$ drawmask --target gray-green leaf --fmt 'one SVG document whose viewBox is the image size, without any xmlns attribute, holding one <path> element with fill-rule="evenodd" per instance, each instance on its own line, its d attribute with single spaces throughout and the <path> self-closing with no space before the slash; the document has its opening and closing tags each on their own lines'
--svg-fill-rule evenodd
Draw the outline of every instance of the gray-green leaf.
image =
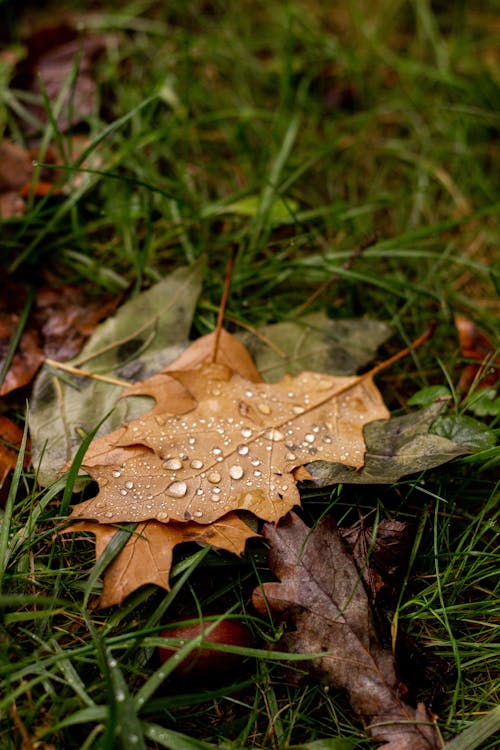
<svg viewBox="0 0 500 750">
<path fill-rule="evenodd" d="M 365 465 L 358 472 L 338 463 L 318 462 L 311 463 L 307 467 L 313 476 L 316 486 L 326 486 L 337 483 L 388 484 L 396 482 L 403 476 L 415 473 L 438 466 L 456 457 L 469 452 L 469 446 L 434 433 L 430 430 L 444 405 L 436 403 L 417 412 L 385 421 L 377 421 L 367 425 L 364 432 L 366 444 Z"/>
<path fill-rule="evenodd" d="M 369 319 L 345 319 L 337 320 L 328 318 L 324 312 L 317 312 L 299 319 L 262 327 L 259 331 L 263 338 L 256 337 L 253 333 L 245 333 L 238 336 L 247 348 L 264 380 L 268 382 L 277 382 L 287 374 L 294 375 L 304 370 L 309 370 L 338 375 L 352 375 L 373 359 L 379 347 L 390 337 L 392 330 L 387 323 Z M 274 346 L 267 344 L 266 339 Z"/>
<path fill-rule="evenodd" d="M 159 283 L 125 303 L 116 314 L 97 328 L 78 357 L 67 364 L 80 367 L 87 372 L 109 375 L 130 382 L 146 379 L 172 362 L 185 349 L 197 299 L 200 292 L 206 262 L 202 259 L 192 266 L 179 268 Z M 109 411 L 109 416 L 100 427 L 98 435 L 106 434 L 145 412 L 151 405 L 151 399 L 137 398 L 119 400 L 123 387 L 84 377 L 78 377 L 44 366 L 36 380 L 31 404 L 30 425 L 33 463 L 38 472 L 38 480 L 43 485 L 49 485 L 74 455 L 81 441 L 81 433 L 89 432 Z"/>
</svg>

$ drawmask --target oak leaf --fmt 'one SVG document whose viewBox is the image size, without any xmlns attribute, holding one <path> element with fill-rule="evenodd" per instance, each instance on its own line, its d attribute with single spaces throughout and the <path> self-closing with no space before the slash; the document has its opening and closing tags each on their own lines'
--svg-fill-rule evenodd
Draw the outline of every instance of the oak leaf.
<svg viewBox="0 0 500 750">
<path fill-rule="evenodd" d="M 344 377 L 305 371 L 294 377 L 286 376 L 276 384 L 256 382 L 258 375 L 242 345 L 226 333 L 217 363 L 206 361 L 214 343 L 214 333 L 199 340 L 160 376 L 129 389 L 128 393 L 156 396 L 156 405 L 151 413 L 92 443 L 84 460 L 84 467 L 100 486 L 99 495 L 74 507 L 72 516 L 110 523 L 156 520 L 163 522 L 193 520 L 203 524 L 211 523 L 231 511 L 246 510 L 267 521 L 277 521 L 300 501 L 294 473 L 302 466 L 317 459 L 342 463 L 354 469 L 361 469 L 364 461 L 363 427 L 369 422 L 388 418 L 389 414 L 372 379 L 367 375 Z M 224 355 L 225 350 L 240 352 L 231 358 Z M 188 369 L 177 369 L 177 365 L 188 362 Z M 241 366 L 245 376 L 234 370 Z"/>
<path fill-rule="evenodd" d="M 325 517 L 314 530 L 310 529 L 292 512 L 277 526 L 266 524 L 263 533 L 270 545 L 269 561 L 272 572 L 279 578 L 279 583 L 270 582 L 255 590 L 253 597 L 254 607 L 264 615 L 270 611 L 291 627 L 280 644 L 291 653 L 324 655 L 303 661 L 304 667 L 334 687 L 346 691 L 352 707 L 362 719 L 366 730 L 375 741 L 385 742 L 383 750 L 435 750 L 441 746 L 437 733 L 423 704 L 413 707 L 404 701 L 405 687 L 397 677 L 392 653 L 380 644 L 368 597 L 356 566 L 346 549 L 333 519 Z"/>
<path fill-rule="evenodd" d="M 142 585 L 153 584 L 169 590 L 169 578 L 174 546 L 187 542 L 206 544 L 229 551 L 237 555 L 243 554 L 247 539 L 259 535 L 254 532 L 233 512 L 216 522 L 205 527 L 195 523 L 172 523 L 166 524 L 155 521 L 148 521 L 137 525 L 127 542 L 106 569 L 103 579 L 103 589 L 99 602 L 100 607 L 108 607 L 121 604 L 127 596 Z M 114 525 L 83 521 L 79 521 L 68 527 L 64 532 L 90 532 L 95 535 L 96 549 L 96 561 L 100 558 L 117 531 Z"/>
</svg>

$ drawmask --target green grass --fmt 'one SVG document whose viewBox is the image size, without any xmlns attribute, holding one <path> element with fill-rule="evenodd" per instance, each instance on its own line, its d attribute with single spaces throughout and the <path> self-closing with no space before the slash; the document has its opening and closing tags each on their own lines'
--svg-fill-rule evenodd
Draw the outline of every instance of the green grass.
<svg viewBox="0 0 500 750">
<path fill-rule="evenodd" d="M 263 2 L 107 2 L 104 11 L 84 21 L 90 28 L 116 36 L 96 71 L 101 107 L 88 122 L 90 170 L 69 155 L 61 182 L 70 186 L 82 168 L 85 180 L 65 195 L 34 200 L 23 217 L 3 223 L 2 261 L 15 278 L 35 285 L 58 280 L 131 295 L 206 252 L 210 267 L 193 324 L 192 338 L 214 329 L 227 259 L 238 248 L 227 317 L 253 327 L 290 319 L 323 282 L 336 277 L 309 310 L 325 308 L 332 317 L 374 317 L 389 321 L 396 332 L 385 353 L 396 352 L 437 320 L 433 341 L 378 379 L 390 409 L 402 414 L 412 393 L 431 384 L 456 385 L 463 365 L 452 318 L 457 311 L 471 318 L 493 338 L 499 309 L 500 268 L 494 265 L 499 196 L 494 167 L 500 98 L 493 32 L 494 3 L 381 0 L 377 3 Z M 1 632 L 0 748 L 32 748 L 36 739 L 58 748 L 111 748 L 113 728 L 124 721 L 137 742 L 123 740 L 123 747 L 203 748 L 202 741 L 234 748 L 279 748 L 334 735 L 353 739 L 357 747 L 373 747 L 342 695 L 313 682 L 296 683 L 284 675 L 279 657 L 279 630 L 253 612 L 248 599 L 254 586 L 268 575 L 263 544 L 253 540 L 242 559 L 191 546 L 178 549 L 169 593 L 151 588 L 139 589 L 121 608 L 104 611 L 83 608 L 86 592 L 93 603 L 101 583 L 89 576 L 93 562 L 92 543 L 53 534 L 61 513 L 64 478 L 49 490 L 37 487 L 34 471 L 19 470 L 14 477 L 0 532 Z M 498 528 L 498 487 L 494 483 L 495 453 L 487 451 L 388 487 L 340 488 L 303 497 L 305 517 L 314 522 L 328 507 L 345 524 L 372 513 L 421 523 L 414 559 L 396 612 L 401 666 L 417 697 L 431 702 L 445 739 L 450 739 L 498 704 Z M 195 618 L 200 610 L 244 617 L 254 633 L 259 652 L 248 658 L 240 673 L 219 684 L 183 684 L 156 663 L 158 635 L 168 618 Z M 9 89 L 7 72 L 0 80 L 0 126 L 6 136 L 22 143 L 26 125 L 17 114 L 27 95 Z M 24 425 L 25 393 L 4 399 L 3 410 Z M 21 15 L 5 2 L 15 40 Z M 50 121 L 41 134 L 46 142 L 60 138 Z M 364 243 L 369 245 L 347 269 L 344 265 Z M 265 645 L 276 642 L 278 654 L 263 653 Z M 63 5 L 81 11 L 86 4 L 74 1 Z M 464 410 L 462 394 L 456 394 L 456 411 Z M 497 742 L 490 738 L 481 747 L 492 750 Z M 486 421 L 498 431 L 498 417 Z"/>
</svg>

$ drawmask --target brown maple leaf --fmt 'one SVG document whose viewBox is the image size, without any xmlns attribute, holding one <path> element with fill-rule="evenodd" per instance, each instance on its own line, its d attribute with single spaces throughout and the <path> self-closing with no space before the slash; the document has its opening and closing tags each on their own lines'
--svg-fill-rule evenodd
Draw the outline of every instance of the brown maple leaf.
<svg viewBox="0 0 500 750">
<path fill-rule="evenodd" d="M 124 394 L 150 395 L 156 399 L 156 406 L 149 414 L 92 443 L 84 459 L 84 467 L 100 486 L 99 495 L 74 507 L 72 516 L 110 523 L 155 520 L 195 521 L 207 525 L 233 510 L 246 510 L 265 520 L 277 521 L 300 501 L 295 475 L 299 468 L 317 459 L 342 463 L 355 470 L 363 467 L 365 447 L 362 428 L 370 421 L 389 418 L 389 414 L 378 390 L 368 375 L 345 377 L 306 372 L 293 377 L 287 376 L 274 385 L 263 383 L 241 344 L 226 333 L 215 364 L 206 353 L 212 350 L 214 334 L 199 340 L 162 374 L 134 387 Z"/>
<path fill-rule="evenodd" d="M 267 523 L 263 532 L 271 546 L 269 556 L 270 568 L 281 582 L 265 584 L 254 592 L 253 603 L 259 612 L 266 615 L 270 609 L 280 619 L 292 626 L 281 644 L 292 653 L 325 655 L 304 661 L 304 666 L 314 674 L 335 687 L 346 691 L 353 708 L 362 719 L 367 731 L 375 741 L 385 741 L 384 750 L 435 750 L 442 745 L 423 703 L 414 708 L 404 701 L 405 688 L 397 678 L 392 653 L 380 644 L 367 595 L 356 565 L 346 550 L 333 519 L 326 517 L 312 531 L 292 512 L 277 527 Z"/>
<path fill-rule="evenodd" d="M 227 550 L 237 555 L 243 554 L 247 539 L 259 535 L 253 531 L 233 512 L 214 523 L 204 527 L 194 523 L 172 523 L 166 524 L 155 521 L 149 521 L 139 524 L 131 534 L 130 538 L 106 569 L 103 579 L 103 589 L 98 605 L 103 608 L 118 605 L 133 591 L 145 584 L 154 584 L 169 591 L 169 578 L 174 546 L 187 542 L 195 542 Z M 109 524 L 82 521 L 72 524 L 61 533 L 73 532 L 90 532 L 95 535 L 96 547 L 96 560 L 98 560 L 117 531 L 116 527 Z"/>
</svg>

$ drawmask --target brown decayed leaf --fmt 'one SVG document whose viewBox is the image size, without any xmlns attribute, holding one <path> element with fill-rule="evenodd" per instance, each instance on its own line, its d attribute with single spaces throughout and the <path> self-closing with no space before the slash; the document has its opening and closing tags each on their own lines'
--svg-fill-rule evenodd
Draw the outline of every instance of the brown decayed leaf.
<svg viewBox="0 0 500 750">
<path fill-rule="evenodd" d="M 459 390 L 466 390 L 470 388 L 477 376 L 481 374 L 480 381 L 478 387 L 496 386 L 500 378 L 500 359 L 492 343 L 482 331 L 478 329 L 474 322 L 462 315 L 456 314 L 455 319 L 455 325 L 457 329 L 460 347 L 464 357 L 475 361 L 466 366 L 461 374 L 458 386 Z M 488 372 L 481 373 L 487 362 L 491 363 Z"/>
<path fill-rule="evenodd" d="M 0 395 L 4 395 L 29 383 L 47 356 L 62 362 L 73 357 L 79 352 L 85 340 L 104 317 L 114 310 L 120 298 L 107 296 L 96 300 L 88 297 L 84 290 L 73 285 L 63 285 L 57 288 L 43 287 L 37 290 L 33 306 L 16 351 L 0 389 Z M 18 324 L 21 311 L 26 299 L 26 290 L 5 277 L 2 281 L 5 294 L 0 305 L 0 364 L 4 360 L 12 337 Z"/>
<path fill-rule="evenodd" d="M 300 501 L 293 471 L 316 459 L 341 462 L 355 469 L 362 467 L 364 454 L 363 428 L 369 421 L 389 418 L 389 414 L 373 381 L 368 376 L 336 377 L 307 371 L 272 385 L 249 380 L 223 364 L 207 362 L 186 370 L 177 370 L 177 362 L 168 369 L 154 411 L 92 444 L 84 460 L 84 468 L 99 482 L 100 490 L 97 496 L 76 506 L 71 514 L 75 518 L 90 518 L 105 523 L 157 520 L 196 521 L 203 524 L 211 523 L 232 510 L 247 510 L 266 520 L 276 521 Z M 148 382 L 128 391 L 157 397 L 157 391 Z M 249 369 L 246 359 L 241 367 Z"/>
<path fill-rule="evenodd" d="M 75 63 L 78 63 L 76 77 L 66 94 L 64 103 L 57 116 L 58 132 L 63 132 L 95 112 L 97 104 L 96 85 L 93 76 L 93 67 L 97 58 L 105 48 L 111 37 L 102 35 L 82 36 L 72 24 L 63 22 L 57 25 L 40 28 L 32 33 L 25 41 L 29 56 L 19 64 L 14 84 L 16 87 L 30 90 L 34 93 L 40 94 L 40 81 L 49 100 L 54 104 L 63 87 L 74 72 Z M 43 106 L 33 104 L 28 108 L 43 122 L 47 122 L 48 114 Z M 27 128 L 33 130 L 33 126 L 29 124 Z"/>
<path fill-rule="evenodd" d="M 16 466 L 18 455 L 18 451 L 22 442 L 23 432 L 21 428 L 4 415 L 0 415 L 0 505 L 2 505 L 6 499 L 8 492 L 9 485 L 8 478 L 10 473 Z M 29 449 L 28 445 L 23 460 L 23 464 L 26 469 L 30 460 Z"/>
<path fill-rule="evenodd" d="M 312 531 L 295 514 L 290 513 L 277 527 L 267 523 L 263 533 L 271 546 L 269 556 L 271 570 L 280 579 L 280 583 L 267 583 L 255 590 L 253 599 L 256 609 L 265 615 L 270 607 L 278 619 L 287 622 L 293 629 L 286 633 L 280 646 L 294 653 L 310 654 L 321 653 L 325 655 L 304 662 L 304 667 L 336 688 L 345 690 L 353 708 L 361 718 L 367 731 L 375 741 L 385 742 L 383 750 L 436 750 L 442 744 L 423 704 L 414 709 L 401 698 L 406 689 L 397 679 L 392 653 L 381 646 L 376 631 L 370 605 L 356 566 L 346 550 L 332 518 L 325 517 Z"/>
<path fill-rule="evenodd" d="M 145 584 L 153 584 L 169 590 L 169 578 L 174 546 L 187 542 L 195 542 L 210 545 L 239 555 L 243 553 L 247 539 L 259 535 L 254 532 L 234 513 L 230 513 L 215 523 L 207 526 L 201 526 L 195 523 L 171 523 L 167 524 L 151 521 L 139 524 L 126 544 L 106 569 L 103 578 L 103 591 L 98 605 L 102 608 L 120 604 L 133 591 Z M 117 531 L 114 525 L 83 521 L 72 524 L 62 532 L 90 532 L 95 535 L 96 545 L 96 560 L 100 557 Z"/>
</svg>

